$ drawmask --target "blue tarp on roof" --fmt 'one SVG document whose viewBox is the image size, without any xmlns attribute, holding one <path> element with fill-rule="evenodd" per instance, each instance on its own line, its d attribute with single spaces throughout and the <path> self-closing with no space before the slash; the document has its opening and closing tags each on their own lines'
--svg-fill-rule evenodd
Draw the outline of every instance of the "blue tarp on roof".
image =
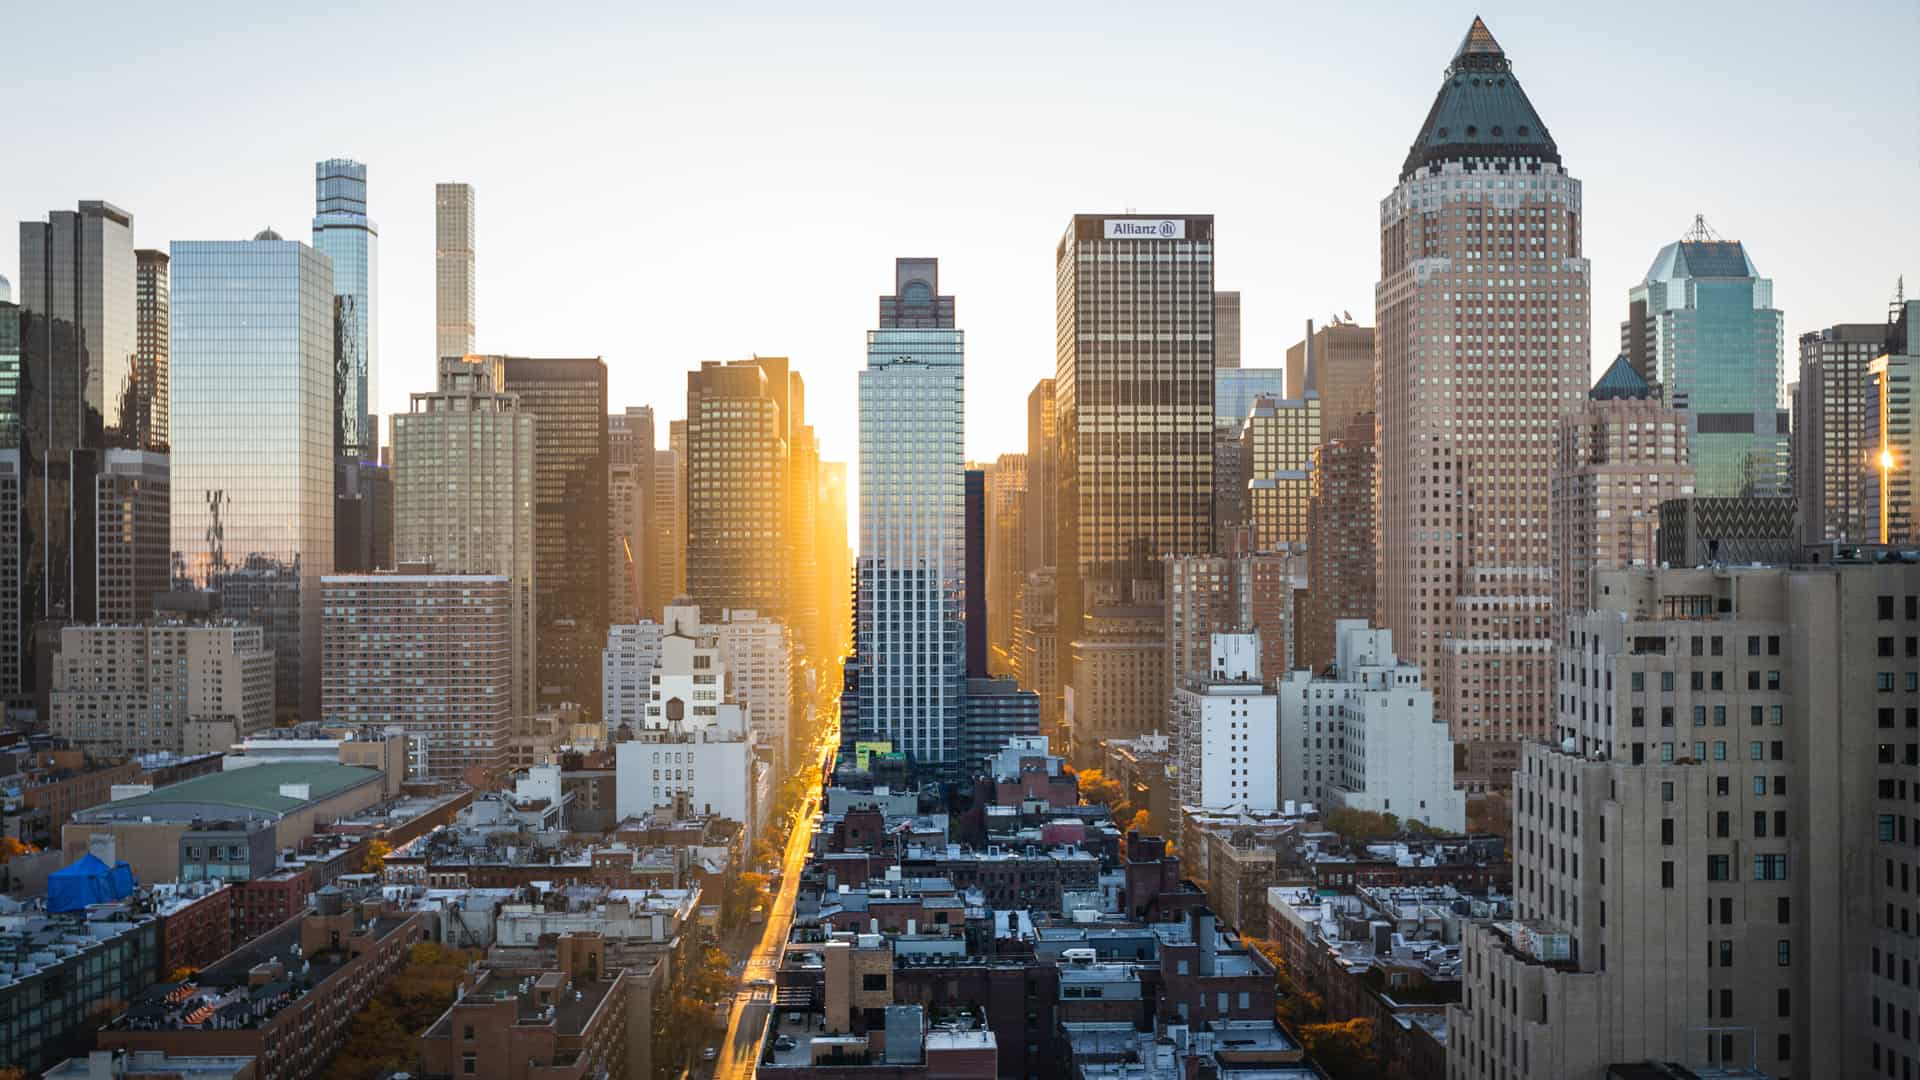
<svg viewBox="0 0 1920 1080">
<path fill-rule="evenodd" d="M 129 864 L 123 859 L 110 868 L 99 858 L 89 853 L 70 865 L 52 873 L 48 881 L 48 908 L 52 913 L 84 910 L 88 905 L 124 899 L 132 895 L 134 878 Z"/>
</svg>

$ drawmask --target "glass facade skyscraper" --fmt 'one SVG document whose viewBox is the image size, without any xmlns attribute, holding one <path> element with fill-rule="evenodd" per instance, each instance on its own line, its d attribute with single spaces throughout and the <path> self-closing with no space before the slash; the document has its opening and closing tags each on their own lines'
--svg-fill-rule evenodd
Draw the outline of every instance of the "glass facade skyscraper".
<svg viewBox="0 0 1920 1080">
<path fill-rule="evenodd" d="M 901 259 L 896 262 L 896 295 L 881 297 L 879 327 L 868 334 L 868 366 L 859 374 L 859 545 L 856 631 L 861 662 L 857 715 L 861 739 L 887 741 L 918 764 L 956 762 L 962 750 L 965 643 L 961 608 L 965 570 L 964 417 L 963 332 L 954 327 L 954 299 L 938 294 L 938 266 L 934 259 Z"/>
<path fill-rule="evenodd" d="M 188 241 L 171 243 L 171 349 L 173 393 L 172 574 L 175 584 L 216 591 L 226 614 L 262 623 L 276 655 L 276 711 L 311 719 L 319 716 L 320 577 L 333 569 L 335 289 L 328 258 L 319 251 L 268 230 L 249 241 Z"/>
<path fill-rule="evenodd" d="M 17 542 L 0 549 L 0 557 L 18 558 L 19 600 L 7 614 L 14 621 L 23 695 L 29 691 L 44 704 L 46 688 L 30 686 L 40 666 L 32 662 L 35 624 L 94 620 L 96 592 L 95 485 L 106 449 L 134 447 L 139 431 L 126 422 L 137 411 L 135 265 L 132 215 L 107 202 L 90 200 L 69 211 L 54 211 L 43 221 L 21 223 L 16 362 L 0 361 L 0 404 L 11 416 L 1 423 L 12 432 L 8 444 L 18 450 L 21 485 Z"/>
<path fill-rule="evenodd" d="M 366 166 L 348 159 L 329 159 L 316 164 L 316 214 L 312 224 L 313 248 L 331 259 L 334 291 L 334 368 L 339 456 L 359 461 L 377 461 L 379 434 L 372 403 L 377 399 L 377 261 L 378 229 L 367 215 Z"/>
<path fill-rule="evenodd" d="M 1686 238 L 1663 247 L 1641 283 L 1631 289 L 1629 317 L 1622 325 L 1622 348 L 1643 378 L 1660 387 L 1668 404 L 1686 416 L 1698 495 L 1705 497 L 1773 496 L 1788 495 L 1789 415 L 1784 408 L 1784 315 L 1773 304 L 1771 280 L 1760 276 L 1741 242 L 1718 239 L 1700 222 Z"/>
</svg>

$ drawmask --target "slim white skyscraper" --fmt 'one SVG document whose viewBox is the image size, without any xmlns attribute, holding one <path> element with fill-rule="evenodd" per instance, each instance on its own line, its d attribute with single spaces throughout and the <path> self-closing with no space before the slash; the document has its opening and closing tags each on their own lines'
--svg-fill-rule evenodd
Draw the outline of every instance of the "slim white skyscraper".
<svg viewBox="0 0 1920 1080">
<path fill-rule="evenodd" d="M 466 183 L 441 183 L 436 185 L 436 298 L 437 356 L 443 358 L 462 357 L 474 351 L 475 317 L 474 188 Z"/>
<path fill-rule="evenodd" d="M 961 606 L 964 563 L 963 334 L 954 327 L 954 299 L 939 295 L 936 259 L 903 258 L 896 261 L 896 295 L 881 297 L 879 327 L 868 335 L 868 366 L 859 376 L 860 454 L 860 526 L 856 645 L 862 664 L 857 710 L 860 739 L 886 741 L 918 763 L 946 763 L 958 756 L 964 687 L 964 639 Z"/>
</svg>

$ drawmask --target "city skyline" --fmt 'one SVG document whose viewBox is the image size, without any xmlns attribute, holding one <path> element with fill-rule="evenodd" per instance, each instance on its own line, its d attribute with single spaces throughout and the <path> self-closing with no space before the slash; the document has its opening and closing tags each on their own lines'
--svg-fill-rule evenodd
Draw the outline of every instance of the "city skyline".
<svg viewBox="0 0 1920 1080">
<path fill-rule="evenodd" d="M 1245 365 L 1280 367 L 1304 320 L 1346 310 L 1370 325 L 1378 196 L 1345 188 L 1340 176 L 1387 174 L 1413 136 L 1406 106 L 1426 99 L 1443 64 L 1424 43 L 1456 38 L 1472 10 L 1403 10 L 1392 17 L 1218 9 L 1200 15 L 1182 46 L 1193 57 L 1152 78 L 1058 75 L 1057 57 L 1159 55 L 1151 16 L 1110 13 L 1096 30 L 1068 17 L 1021 15 L 1019 36 L 994 33 L 991 15 L 940 26 L 939 45 L 916 43 L 926 24 L 824 17 L 807 26 L 768 16 L 725 28 L 671 18 L 527 31 L 526 55 L 576 55 L 539 95 L 469 86 L 468 108 L 370 133 L 357 118 L 413 101 L 446 107 L 438 67 L 401 64 L 344 92 L 368 107 L 315 110 L 313 124 L 261 120 L 343 89 L 323 76 L 276 75 L 275 94 L 245 94 L 193 73 L 195 52 L 297 39 L 301 19 L 195 39 L 193 22 L 152 26 L 150 36 L 194 43 L 128 64 L 128 79 L 159 63 L 178 65 L 173 106 L 206 115 L 205 133 L 146 125 L 122 104 L 94 143 L 0 178 L 0 199 L 20 219 L 94 197 L 125 207 L 140 220 L 136 244 L 160 249 L 173 239 L 250 236 L 265 224 L 295 236 L 311 214 L 311 163 L 335 155 L 366 163 L 382 230 L 379 413 L 404 412 L 409 394 L 433 389 L 434 184 L 470 182 L 488 210 L 479 220 L 478 349 L 491 354 L 607 356 L 611 405 L 652 404 L 678 420 L 680 379 L 703 359 L 786 354 L 811 375 L 823 459 L 851 460 L 860 356 L 846 329 L 867 323 L 866 268 L 906 250 L 943 259 L 952 289 L 968 294 L 973 361 L 985 385 L 1026 386 L 1050 373 L 1052 245 L 1064 216 L 1154 206 L 1214 215 L 1220 224 L 1219 288 L 1242 293 Z M 1679 238 L 1696 212 L 1765 253 L 1789 334 L 1879 317 L 1920 223 L 1920 211 L 1878 197 L 1901 182 L 1898 156 L 1860 161 L 1844 190 L 1827 186 L 1821 161 L 1795 151 L 1793 134 L 1840 114 L 1868 129 L 1898 128 L 1900 95 L 1879 81 L 1750 79 L 1747 60 L 1796 45 L 1805 27 L 1797 14 L 1686 10 L 1653 41 L 1601 13 L 1541 12 L 1481 8 L 1501 40 L 1529 58 L 1529 87 L 1561 142 L 1580 147 L 1593 269 L 1592 377 L 1610 363 L 1621 300 L 1660 247 Z M 1633 85 L 1639 71 L 1720 125 L 1710 146 L 1687 124 L 1626 123 L 1593 84 Z M 1897 70 L 1889 27 L 1905 16 L 1890 2 L 1822 12 L 1860 70 Z M 968 456 L 979 461 L 1022 448 L 1025 432 L 1006 400 L 980 393 L 970 404 Z M 779 288 L 745 309 L 714 287 L 749 245 Z M 1174 121 L 1216 152 L 1180 158 L 1112 133 Z M 995 72 L 996 86 L 965 97 L 894 76 L 925 68 Z M 637 138 L 585 146 L 571 114 L 631 118 Z M 463 68 L 492 55 L 487 18 L 477 15 L 442 61 Z M 412 15 L 386 13 L 364 28 L 376 51 L 407 41 Z M 1364 75 L 1337 49 L 1291 49 L 1289 40 L 1368 42 Z M 741 78 L 724 55 L 782 56 L 774 39 L 806 46 Z M 27 91 L 56 77 L 50 61 L 27 55 L 16 73 Z M 953 116 L 924 134 L 889 119 L 929 108 Z M 116 154 L 146 155 L 161 167 L 132 175 L 114 164 Z M 485 134 L 511 128 L 523 143 L 509 159 Z M 549 231 L 556 215 L 606 223 L 604 228 Z M 865 123 L 821 122 L 821 112 L 858 107 Z M 12 237 L 0 235 L 0 274 L 19 265 Z M 673 317 L 635 323 L 633 297 Z M 256 134 L 244 148 L 217 133 L 242 127 Z M 872 130 L 890 132 L 885 157 L 873 151 Z M 527 165 L 545 149 L 566 169 Z M 138 33 L 149 16 L 130 10 L 123 18 Z M 43 120 L 22 113 L 28 144 Z M 1285 74 L 1262 61 L 1286 50 Z M 1172 93 L 1194 83 L 1191 110 Z M 937 139 L 939 154 L 901 151 Z M 633 259 L 633 246 L 676 254 Z"/>
</svg>

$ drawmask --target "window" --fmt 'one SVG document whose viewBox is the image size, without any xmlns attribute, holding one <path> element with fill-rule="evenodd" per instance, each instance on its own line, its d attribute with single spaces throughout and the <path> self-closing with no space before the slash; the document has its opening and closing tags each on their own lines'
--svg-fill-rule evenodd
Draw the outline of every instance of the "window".
<svg viewBox="0 0 1920 1080">
<path fill-rule="evenodd" d="M 862 991 L 883 991 L 887 989 L 887 973 L 865 973 L 862 977 Z"/>
<path fill-rule="evenodd" d="M 1636 727 L 1645 727 L 1645 711 L 1644 707 L 1638 706 L 1631 707 L 1631 726 Z"/>
<path fill-rule="evenodd" d="M 1776 1057 L 1782 1061 L 1791 1060 L 1791 1035 L 1782 1033 L 1777 1035 Z M 1786 1004 L 1783 999 L 1782 1005 Z M 1783 995 L 1786 990 L 1782 990 Z"/>
<path fill-rule="evenodd" d="M 1674 673 L 1671 671 L 1663 671 L 1661 674 L 1661 690 L 1664 692 L 1670 692 L 1674 690 L 1675 686 Z"/>
<path fill-rule="evenodd" d="M 1755 854 L 1753 858 L 1753 881 L 1787 881 L 1787 854 Z"/>
<path fill-rule="evenodd" d="M 1675 876 L 1674 863 L 1670 860 L 1661 862 L 1661 882 L 1663 888 L 1673 888 L 1675 883 Z"/>
<path fill-rule="evenodd" d="M 1664 818 L 1661 823 L 1662 844 L 1669 847 L 1674 843 L 1675 827 L 1674 819 Z"/>
<path fill-rule="evenodd" d="M 1674 785 L 1672 781 L 1662 781 L 1661 786 L 1662 802 L 1670 802 L 1674 801 Z"/>
<path fill-rule="evenodd" d="M 1730 820 L 1730 813 L 1726 811 L 1719 811 L 1716 815 L 1715 836 L 1725 838 L 1729 836 Z"/>
<path fill-rule="evenodd" d="M 472 1041 L 474 1038 L 474 1027 L 470 1024 L 463 1027 L 463 1039 L 466 1041 Z"/>
<path fill-rule="evenodd" d="M 462 1056 L 462 1073 L 470 1075 L 477 1074 L 477 1055 L 473 1053 L 464 1053 Z"/>
<path fill-rule="evenodd" d="M 1726 881 L 1730 879 L 1730 856 L 1723 854 L 1715 854 L 1708 857 L 1707 877 L 1709 881 Z"/>
<path fill-rule="evenodd" d="M 1790 898 L 1784 896 L 1777 898 L 1777 923 L 1786 924 L 1790 922 Z"/>
<path fill-rule="evenodd" d="M 1733 964 L 1732 940 L 1724 939 L 1717 943 L 1718 949 L 1718 966 L 1729 969 Z"/>
<path fill-rule="evenodd" d="M 1779 939 L 1776 946 L 1776 966 L 1786 967 L 1791 965 L 1791 941 L 1786 939 Z"/>
<path fill-rule="evenodd" d="M 1791 1017 L 1791 993 L 1789 988 L 1782 987 L 1777 989 L 1776 996 L 1776 1015 L 1782 1018 Z"/>
<path fill-rule="evenodd" d="M 1644 672 L 1636 671 L 1631 673 L 1630 678 L 1630 689 L 1635 692 L 1644 692 L 1645 684 Z"/>
</svg>

